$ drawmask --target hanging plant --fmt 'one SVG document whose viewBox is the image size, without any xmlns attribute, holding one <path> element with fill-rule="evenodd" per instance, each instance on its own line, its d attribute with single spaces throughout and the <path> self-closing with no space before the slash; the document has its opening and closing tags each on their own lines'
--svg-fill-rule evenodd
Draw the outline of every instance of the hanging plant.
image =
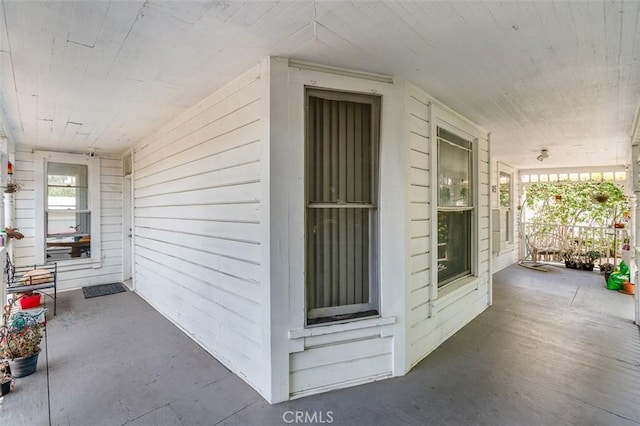
<svg viewBox="0 0 640 426">
<path fill-rule="evenodd" d="M 18 184 L 14 182 L 8 182 L 4 190 L 4 193 L 14 193 L 18 191 L 19 189 Z"/>
<path fill-rule="evenodd" d="M 596 192 L 593 197 L 594 201 L 598 202 L 599 203 L 603 203 L 607 202 L 609 198 L 609 194 L 607 192 L 603 191 L 599 192 Z"/>
</svg>

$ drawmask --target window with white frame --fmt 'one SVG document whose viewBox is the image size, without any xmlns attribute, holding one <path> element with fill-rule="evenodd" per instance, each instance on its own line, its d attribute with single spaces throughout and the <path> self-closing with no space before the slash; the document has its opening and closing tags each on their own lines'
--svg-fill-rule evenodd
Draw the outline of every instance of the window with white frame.
<svg viewBox="0 0 640 426">
<path fill-rule="evenodd" d="M 474 227 L 473 222 L 475 207 L 474 158 L 472 141 L 452 131 L 438 126 L 436 130 L 437 134 L 437 168 L 438 190 L 437 222 L 438 232 L 437 248 L 438 288 L 463 277 L 472 274 L 473 238 Z"/>
<path fill-rule="evenodd" d="M 62 261 L 99 260 L 100 226 L 99 201 L 99 159 L 77 154 L 66 154 L 37 151 L 34 155 L 36 165 L 36 185 L 35 189 L 36 205 L 36 231 L 37 261 L 41 263 Z"/>
<path fill-rule="evenodd" d="M 364 317 L 378 315 L 378 289 L 376 267 L 378 145 L 380 116 L 380 97 L 308 88 L 306 92 L 306 160 L 305 171 L 306 191 L 305 244 L 307 325 Z"/>
<path fill-rule="evenodd" d="M 512 208 L 513 202 L 513 174 L 499 169 L 499 182 L 498 189 L 500 217 L 500 241 L 502 246 L 513 243 L 513 212 Z"/>
</svg>

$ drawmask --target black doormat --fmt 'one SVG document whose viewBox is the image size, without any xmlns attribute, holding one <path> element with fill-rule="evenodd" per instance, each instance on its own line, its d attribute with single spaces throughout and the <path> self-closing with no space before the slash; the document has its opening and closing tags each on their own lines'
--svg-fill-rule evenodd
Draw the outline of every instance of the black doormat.
<svg viewBox="0 0 640 426">
<path fill-rule="evenodd" d="M 121 282 L 116 282 L 118 283 L 113 283 L 101 285 L 91 286 L 82 288 L 84 295 L 85 299 L 90 298 L 112 294 L 118 293 L 126 291 Z"/>
</svg>

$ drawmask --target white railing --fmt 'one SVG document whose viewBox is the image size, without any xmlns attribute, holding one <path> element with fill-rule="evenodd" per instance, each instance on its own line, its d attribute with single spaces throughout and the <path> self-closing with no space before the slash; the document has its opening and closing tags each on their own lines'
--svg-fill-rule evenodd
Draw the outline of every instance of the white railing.
<svg viewBox="0 0 640 426">
<path fill-rule="evenodd" d="M 541 240 L 539 236 L 544 235 L 547 241 L 553 240 L 554 250 L 545 250 L 543 261 L 563 263 L 566 257 L 570 256 L 583 258 L 590 252 L 595 255 L 595 251 L 600 255 L 595 258 L 595 264 L 609 263 L 618 264 L 622 257 L 624 249 L 629 250 L 628 230 L 624 228 L 580 226 L 524 223 L 521 228 L 521 232 L 525 249 L 525 255 L 530 255 L 531 248 L 527 246 L 527 242 Z"/>
</svg>

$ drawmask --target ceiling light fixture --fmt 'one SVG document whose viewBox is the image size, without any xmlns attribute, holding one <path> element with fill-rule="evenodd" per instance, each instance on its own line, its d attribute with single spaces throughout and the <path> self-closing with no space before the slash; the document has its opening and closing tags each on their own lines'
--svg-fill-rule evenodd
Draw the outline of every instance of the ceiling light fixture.
<svg viewBox="0 0 640 426">
<path fill-rule="evenodd" d="M 549 154 L 547 149 L 542 149 L 540 155 L 537 156 L 537 160 L 542 162 L 544 159 L 548 158 Z"/>
</svg>

